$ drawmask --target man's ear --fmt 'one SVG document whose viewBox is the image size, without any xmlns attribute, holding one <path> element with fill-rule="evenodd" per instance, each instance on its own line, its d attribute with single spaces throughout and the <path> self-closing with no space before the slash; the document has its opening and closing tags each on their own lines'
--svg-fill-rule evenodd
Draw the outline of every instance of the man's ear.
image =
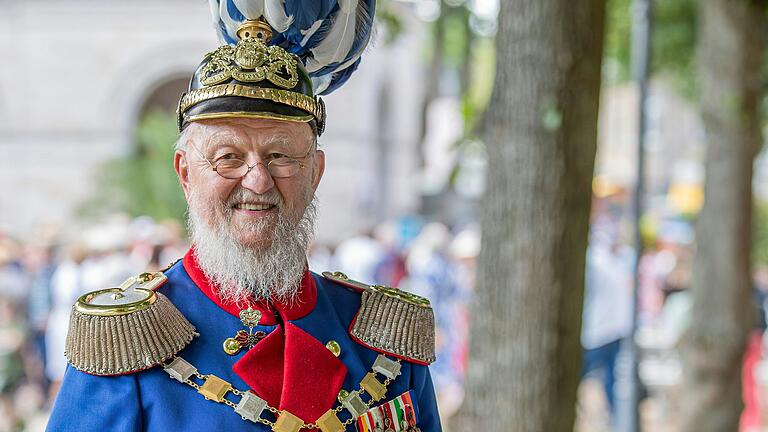
<svg viewBox="0 0 768 432">
<path fill-rule="evenodd" d="M 317 149 L 314 156 L 313 161 L 313 171 L 312 188 L 316 191 L 321 179 L 324 172 L 325 164 L 325 155 L 323 150 Z"/>
<path fill-rule="evenodd" d="M 185 195 L 185 198 L 189 199 L 189 192 L 190 188 L 189 179 L 189 165 L 186 157 L 186 153 L 181 150 L 176 150 L 174 157 L 174 168 L 179 180 L 180 184 Z"/>
</svg>

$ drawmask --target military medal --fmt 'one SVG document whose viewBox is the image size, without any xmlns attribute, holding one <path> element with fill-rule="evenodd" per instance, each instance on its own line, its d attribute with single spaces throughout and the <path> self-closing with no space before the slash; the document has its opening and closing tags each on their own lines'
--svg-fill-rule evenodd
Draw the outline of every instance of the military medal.
<svg viewBox="0 0 768 432">
<path fill-rule="evenodd" d="M 260 331 L 254 332 L 253 329 L 258 323 L 262 315 L 260 311 L 256 310 L 249 306 L 248 308 L 241 311 L 239 315 L 241 321 L 244 326 L 248 327 L 248 331 L 243 330 L 239 330 L 234 337 L 227 338 L 223 344 L 224 351 L 229 355 L 235 355 L 245 348 L 249 349 L 266 336 L 266 332 Z"/>
<path fill-rule="evenodd" d="M 407 391 L 398 397 L 370 409 L 358 416 L 357 421 L 358 430 L 362 432 L 421 432 L 417 425 L 415 412 L 410 391 Z"/>
</svg>

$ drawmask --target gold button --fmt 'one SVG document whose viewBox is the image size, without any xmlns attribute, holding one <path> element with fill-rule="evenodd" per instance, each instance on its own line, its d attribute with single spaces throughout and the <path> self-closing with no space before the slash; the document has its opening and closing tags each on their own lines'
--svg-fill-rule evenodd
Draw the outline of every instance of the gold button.
<svg viewBox="0 0 768 432">
<path fill-rule="evenodd" d="M 339 356 L 341 352 L 341 348 L 339 343 L 334 340 L 330 341 L 326 343 L 326 348 L 330 350 L 333 355 L 337 357 Z"/>
<path fill-rule="evenodd" d="M 340 402 L 344 400 L 349 396 L 349 392 L 347 392 L 347 391 L 343 389 L 339 391 L 337 399 Z"/>
<path fill-rule="evenodd" d="M 236 339 L 232 338 L 228 338 L 224 341 L 223 346 L 223 348 L 225 352 L 229 355 L 233 355 L 237 354 L 240 350 L 241 349 L 240 345 Z"/>
</svg>

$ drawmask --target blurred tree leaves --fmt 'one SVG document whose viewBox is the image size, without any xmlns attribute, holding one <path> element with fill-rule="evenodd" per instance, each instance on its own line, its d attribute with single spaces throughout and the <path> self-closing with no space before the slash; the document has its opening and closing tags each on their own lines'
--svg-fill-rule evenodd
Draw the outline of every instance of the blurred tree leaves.
<svg viewBox="0 0 768 432">
<path fill-rule="evenodd" d="M 753 251 L 753 261 L 756 266 L 768 266 L 768 202 L 760 202 L 756 201 L 754 205 L 753 234 L 753 243 L 752 247 Z"/>
<path fill-rule="evenodd" d="M 695 0 L 658 0 L 654 2 L 652 36 L 652 75 L 667 77 L 686 96 L 693 97 L 696 91 L 695 62 L 696 28 L 697 16 Z M 604 78 L 607 85 L 625 82 L 631 79 L 631 39 L 632 17 L 632 0 L 608 0 L 604 57 Z"/>
<path fill-rule="evenodd" d="M 606 14 L 606 30 L 604 44 L 603 79 L 605 84 L 613 84 L 627 81 L 631 79 L 631 68 L 630 64 L 631 56 L 631 12 L 630 8 L 631 0 L 608 0 Z"/>
<path fill-rule="evenodd" d="M 174 145 L 178 135 L 175 118 L 171 113 L 157 109 L 150 109 L 141 119 L 136 130 L 136 146 L 130 154 L 112 160 L 104 164 L 97 174 L 97 188 L 94 195 L 81 206 L 81 213 L 85 216 L 101 216 L 116 212 L 126 213 L 132 216 L 147 215 L 159 220 L 170 218 L 183 221 L 186 209 L 186 202 L 173 169 Z"/>
<path fill-rule="evenodd" d="M 403 30 L 402 20 L 397 13 L 392 7 L 390 0 L 379 0 L 376 4 L 376 8 L 375 17 L 376 23 L 382 27 L 384 31 L 384 43 L 388 45 L 394 42 L 401 34 Z"/>
<path fill-rule="evenodd" d="M 661 0 L 654 3 L 654 21 L 652 71 L 670 77 L 683 94 L 690 97 L 695 95 L 697 89 L 695 65 L 697 9 L 695 0 Z"/>
</svg>

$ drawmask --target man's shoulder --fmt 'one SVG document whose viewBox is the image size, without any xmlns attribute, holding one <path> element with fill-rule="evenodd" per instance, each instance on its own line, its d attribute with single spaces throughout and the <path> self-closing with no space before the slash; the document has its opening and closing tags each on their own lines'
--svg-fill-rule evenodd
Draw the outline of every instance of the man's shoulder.
<svg viewBox="0 0 768 432">
<path fill-rule="evenodd" d="M 421 364 L 429 364 L 435 361 L 435 329 L 434 316 L 429 300 L 398 288 L 376 285 L 370 285 L 352 279 L 341 272 L 322 272 L 323 279 L 336 286 L 340 292 L 348 292 L 355 296 L 359 296 L 359 307 L 350 326 L 350 336 L 358 343 L 376 351 Z"/>
<path fill-rule="evenodd" d="M 73 368 L 89 374 L 103 376 L 125 375 L 148 369 L 165 362 L 190 343 L 197 334 L 195 328 L 159 289 L 174 275 L 172 270 L 168 277 L 163 271 L 143 273 L 129 278 L 119 286 L 86 293 L 78 299 L 72 310 L 66 344 L 65 356 Z"/>
</svg>

